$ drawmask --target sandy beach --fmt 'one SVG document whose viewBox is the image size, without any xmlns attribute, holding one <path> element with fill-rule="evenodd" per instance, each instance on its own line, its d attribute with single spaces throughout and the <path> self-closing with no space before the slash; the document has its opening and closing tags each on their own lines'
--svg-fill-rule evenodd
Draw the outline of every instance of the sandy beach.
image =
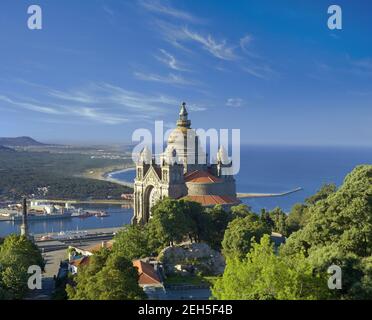
<svg viewBox="0 0 372 320">
<path fill-rule="evenodd" d="M 84 172 L 82 176 L 86 178 L 100 180 L 108 181 L 114 183 L 130 187 L 133 187 L 133 183 L 128 181 L 129 182 L 122 181 L 111 177 L 115 173 L 127 172 L 128 171 L 135 170 L 135 167 L 126 167 L 122 168 L 118 167 L 106 167 L 104 168 L 99 168 Z"/>
<path fill-rule="evenodd" d="M 120 170 L 107 172 L 102 175 L 103 179 L 107 181 L 123 185 L 130 187 L 133 187 L 133 182 L 125 181 L 116 179 L 112 177 L 113 174 L 122 173 L 135 170 L 135 167 L 131 167 Z"/>
</svg>

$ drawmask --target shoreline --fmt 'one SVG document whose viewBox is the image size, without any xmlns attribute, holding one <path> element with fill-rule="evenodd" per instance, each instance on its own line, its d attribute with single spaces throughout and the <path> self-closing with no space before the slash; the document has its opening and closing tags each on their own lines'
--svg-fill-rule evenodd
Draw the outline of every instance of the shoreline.
<svg viewBox="0 0 372 320">
<path fill-rule="evenodd" d="M 296 188 L 288 191 L 277 193 L 255 193 L 237 192 L 237 198 L 243 199 L 244 198 L 266 198 L 281 197 L 294 193 L 304 190 L 301 186 Z M 102 178 L 110 182 L 116 183 L 127 186 L 133 188 L 134 184 L 128 181 L 121 180 L 113 178 L 112 179 L 112 174 L 124 173 L 130 171 L 134 171 L 136 167 L 129 167 L 131 168 L 126 168 L 121 170 L 111 171 L 102 174 Z"/>
<path fill-rule="evenodd" d="M 101 175 L 103 180 L 110 182 L 120 184 L 129 187 L 133 188 L 134 184 L 134 183 L 113 178 L 112 175 L 114 174 L 123 173 L 131 171 L 133 171 L 137 168 L 133 167 L 128 167 L 130 168 L 123 168 L 125 169 L 111 171 L 105 172 Z"/>
<path fill-rule="evenodd" d="M 133 188 L 133 183 L 132 183 L 128 181 L 123 181 L 118 179 L 112 178 L 111 174 L 118 173 L 126 172 L 128 171 L 135 170 L 135 167 L 104 167 L 106 168 L 101 168 L 93 169 L 89 171 L 85 171 L 82 175 L 84 177 L 90 179 L 105 181 L 117 184 L 128 187 Z"/>
</svg>

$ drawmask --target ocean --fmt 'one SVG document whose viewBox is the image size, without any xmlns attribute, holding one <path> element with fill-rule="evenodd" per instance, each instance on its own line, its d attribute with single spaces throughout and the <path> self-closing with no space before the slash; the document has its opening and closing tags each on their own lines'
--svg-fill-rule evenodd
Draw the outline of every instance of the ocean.
<svg viewBox="0 0 372 320">
<path fill-rule="evenodd" d="M 324 183 L 334 183 L 338 186 L 342 183 L 345 176 L 356 166 L 360 164 L 372 164 L 372 148 L 354 147 L 323 147 L 269 146 L 241 146 L 241 160 L 240 170 L 236 177 L 237 192 L 246 193 L 279 193 L 302 187 L 301 191 L 280 197 L 243 199 L 244 203 L 248 205 L 257 213 L 262 208 L 270 210 L 278 206 L 282 208 L 285 212 L 289 212 L 294 203 L 302 202 L 308 197 L 314 194 Z M 112 178 L 123 181 L 133 181 L 135 174 L 135 170 L 110 174 Z"/>
<path fill-rule="evenodd" d="M 325 183 L 334 183 L 339 187 L 345 176 L 358 164 L 372 164 L 372 148 L 347 147 L 317 147 L 261 146 L 242 146 L 241 151 L 241 164 L 240 171 L 236 177 L 237 191 L 251 193 L 279 193 L 300 187 L 304 190 L 281 197 L 243 199 L 244 203 L 250 206 L 257 214 L 262 207 L 270 210 L 278 206 L 288 213 L 295 203 L 302 202 L 308 197 L 312 195 Z M 117 227 L 130 223 L 133 211 L 119 206 L 89 206 L 89 209 L 103 209 L 109 212 L 111 216 L 104 218 L 93 217 L 85 219 L 67 219 L 43 221 L 31 221 L 29 226 L 31 233 L 41 233 L 102 228 L 109 227 Z M 0 236 L 4 236 L 10 233 L 19 233 L 20 223 L 0 222 Z M 119 180 L 132 182 L 135 174 L 135 170 L 124 172 L 112 173 L 111 177 Z"/>
</svg>

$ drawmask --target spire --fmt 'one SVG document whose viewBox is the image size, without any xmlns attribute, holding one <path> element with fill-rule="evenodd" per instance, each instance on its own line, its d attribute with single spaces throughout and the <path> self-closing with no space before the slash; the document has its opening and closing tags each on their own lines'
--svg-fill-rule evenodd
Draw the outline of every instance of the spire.
<svg viewBox="0 0 372 320">
<path fill-rule="evenodd" d="M 224 146 L 221 145 L 218 151 L 217 156 L 217 161 L 225 165 L 229 164 L 230 162 L 230 160 L 224 147 Z"/>
<path fill-rule="evenodd" d="M 186 108 L 186 104 L 184 101 L 181 105 L 181 108 L 179 114 L 179 119 L 177 122 L 177 126 L 180 127 L 190 128 L 191 124 L 191 122 L 192 121 L 188 120 L 188 113 Z"/>
<path fill-rule="evenodd" d="M 186 109 L 186 104 L 184 101 L 181 106 L 181 109 L 179 114 L 181 118 L 183 116 L 187 118 L 188 113 Z"/>
</svg>

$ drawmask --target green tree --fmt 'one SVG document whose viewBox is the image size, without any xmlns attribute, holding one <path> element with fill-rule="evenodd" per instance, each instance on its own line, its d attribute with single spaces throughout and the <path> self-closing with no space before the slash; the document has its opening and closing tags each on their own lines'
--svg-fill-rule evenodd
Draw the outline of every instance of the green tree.
<svg viewBox="0 0 372 320">
<path fill-rule="evenodd" d="M 304 255 L 300 253 L 289 259 L 285 256 L 275 255 L 273 245 L 270 241 L 269 235 L 264 235 L 261 239 L 261 243 L 254 243 L 251 250 L 243 260 L 235 256 L 228 258 L 226 267 L 222 278 L 218 279 L 212 289 L 213 297 L 217 299 L 250 300 L 275 300 L 286 299 L 290 300 L 305 299 L 321 299 L 328 298 L 330 294 L 327 286 L 326 275 L 322 274 L 313 274 L 313 268 Z"/>
<path fill-rule="evenodd" d="M 177 200 L 166 198 L 157 202 L 152 208 L 152 216 L 148 223 L 149 234 L 151 241 L 155 241 L 162 246 L 172 245 L 176 242 L 182 241 L 189 234 L 195 233 L 194 224 L 190 216 L 186 215 L 187 211 L 185 208 L 185 200 Z"/>
<path fill-rule="evenodd" d="M 24 297 L 28 290 L 27 281 L 30 275 L 26 272 L 31 265 L 37 265 L 44 269 L 44 262 L 40 251 L 36 245 L 25 237 L 17 235 L 11 235 L 6 237 L 0 247 L 0 293 L 4 298 L 15 299 L 20 299 Z"/>
<path fill-rule="evenodd" d="M 150 247 L 147 230 L 144 226 L 136 225 L 130 225 L 119 231 L 115 236 L 115 241 L 113 245 L 113 251 L 114 251 L 122 255 L 131 260 L 148 256 L 153 253 L 153 248 Z"/>
<path fill-rule="evenodd" d="M 209 221 L 203 207 L 199 203 L 185 200 L 183 202 L 184 214 L 186 215 L 188 222 L 189 235 L 190 240 L 198 242 L 206 236 L 206 230 L 208 229 L 208 225 Z"/>
<path fill-rule="evenodd" d="M 66 289 L 69 299 L 76 300 L 132 300 L 145 299 L 146 297 L 143 291 L 138 285 L 138 271 L 127 258 L 119 254 L 111 253 L 106 249 L 102 249 L 91 257 L 88 265 L 80 268 L 79 272 L 75 278 L 76 286 L 67 285 Z"/>
<path fill-rule="evenodd" d="M 269 213 L 274 225 L 272 228 L 273 233 L 274 232 L 277 232 L 285 236 L 289 235 L 288 234 L 287 223 L 286 224 L 287 216 L 283 210 L 281 208 L 277 207 L 270 211 Z"/>
<path fill-rule="evenodd" d="M 338 292 L 341 298 L 349 299 L 368 296 L 372 298 L 371 290 L 366 289 L 371 281 L 369 263 L 372 251 L 372 165 L 363 165 L 355 168 L 351 173 L 347 175 L 342 185 L 337 191 L 329 193 L 327 197 L 316 201 L 307 207 L 308 222 L 304 227 L 290 236 L 282 249 L 283 253 L 289 257 L 303 251 L 309 259 L 318 270 L 323 272 L 332 264 L 338 265 L 343 269 L 344 282 L 343 289 Z"/>
<path fill-rule="evenodd" d="M 296 203 L 291 209 L 291 210 L 287 218 L 287 223 L 288 233 L 290 234 L 296 231 L 297 231 L 305 226 L 307 222 L 307 206 L 303 204 L 299 203 Z"/>
<path fill-rule="evenodd" d="M 222 206 L 216 205 L 215 207 L 206 209 L 206 213 L 208 217 L 206 228 L 205 237 L 203 240 L 207 243 L 213 248 L 217 250 L 221 249 L 223 237 L 224 237 L 224 233 L 229 223 L 232 219 L 232 214 L 229 212 L 224 210 Z"/>
<path fill-rule="evenodd" d="M 308 207 L 309 215 L 309 220 L 305 227 L 292 235 L 288 240 L 286 246 L 286 252 L 295 251 L 300 247 L 306 251 L 310 248 L 316 246 L 324 246 L 335 244 L 345 253 L 352 253 L 362 257 L 366 257 L 372 255 L 372 165 L 363 165 L 355 168 L 345 179 L 343 184 L 336 192 L 332 193 L 325 199 L 317 201 L 314 205 Z"/>
<path fill-rule="evenodd" d="M 335 184 L 324 184 L 321 188 L 317 193 L 305 199 L 305 203 L 308 205 L 313 205 L 317 203 L 318 201 L 326 199 L 331 194 L 336 192 L 337 188 Z"/>
<path fill-rule="evenodd" d="M 230 257 L 236 255 L 240 258 L 244 257 L 248 253 L 251 248 L 252 240 L 259 241 L 264 234 L 270 234 L 271 232 L 270 228 L 263 222 L 259 219 L 257 215 L 251 214 L 243 218 L 242 217 L 236 218 L 229 223 L 224 235 L 222 243 L 223 253 L 226 257 Z"/>
<path fill-rule="evenodd" d="M 233 206 L 231 209 L 232 218 L 236 218 L 240 217 L 243 218 L 250 215 L 254 215 L 250 207 L 244 204 L 238 204 L 240 205 Z"/>
</svg>

